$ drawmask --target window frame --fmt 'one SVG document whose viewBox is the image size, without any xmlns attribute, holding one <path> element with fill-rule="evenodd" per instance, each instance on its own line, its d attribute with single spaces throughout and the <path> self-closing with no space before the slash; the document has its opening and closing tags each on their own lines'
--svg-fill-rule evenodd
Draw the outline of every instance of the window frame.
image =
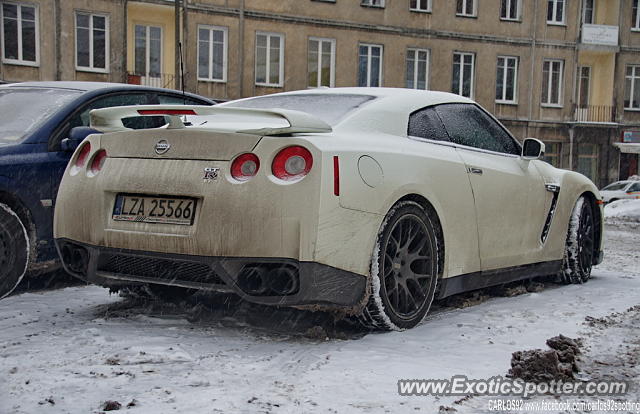
<svg viewBox="0 0 640 414">
<path fill-rule="evenodd" d="M 385 8 L 385 0 L 361 0 L 361 4 L 360 2 L 361 7 L 380 8 Z M 373 4 L 377 1 L 381 4 Z"/>
<path fill-rule="evenodd" d="M 220 26 L 203 24 L 198 24 L 196 29 L 197 35 L 197 66 L 199 66 L 200 58 L 200 49 L 199 45 L 200 41 L 200 30 L 204 29 L 208 31 L 209 39 L 208 38 L 209 46 L 209 59 L 207 63 L 208 71 L 208 77 L 206 78 L 201 77 L 199 71 L 199 67 L 196 68 L 196 76 L 198 81 L 216 83 L 226 83 L 228 79 L 228 27 L 224 26 Z M 219 31 L 223 32 L 223 53 L 222 74 L 222 78 L 218 79 L 213 77 L 213 46 L 212 35 L 213 31 Z"/>
<path fill-rule="evenodd" d="M 74 15 L 75 52 L 75 71 L 98 73 L 109 73 L 110 57 L 110 23 L 109 15 L 104 13 L 96 13 L 89 11 L 79 10 L 75 10 Z M 97 68 L 93 66 L 94 59 L 94 48 L 93 17 L 103 17 L 105 21 L 105 68 Z M 89 25 L 89 58 L 90 66 L 80 66 L 78 62 L 78 25 L 77 19 L 78 15 L 85 15 L 89 17 L 90 24 Z"/>
<path fill-rule="evenodd" d="M 505 59 L 505 64 L 503 70 L 503 78 L 502 92 L 503 99 L 495 99 L 495 103 L 499 104 L 514 105 L 518 105 L 518 86 L 519 64 L 519 57 L 514 56 L 499 55 L 497 58 L 497 62 L 496 69 L 499 70 L 499 63 L 500 59 Z M 507 87 L 507 77 L 508 67 L 506 64 L 506 60 L 514 60 L 515 62 L 514 84 L 513 87 L 513 99 L 511 100 L 505 99 Z M 496 93 L 498 88 L 497 81 L 497 75 L 496 78 Z"/>
<path fill-rule="evenodd" d="M 563 156 L 564 146 L 562 141 L 547 141 L 545 146 L 545 153 L 542 159 L 544 161 L 557 168 L 562 168 L 563 160 Z M 560 150 L 556 153 L 552 153 L 551 157 L 554 157 L 558 159 L 558 165 L 554 165 L 554 164 L 550 162 L 545 160 L 544 158 L 547 158 L 549 153 L 546 149 L 551 145 L 558 145 L 559 149 Z"/>
<path fill-rule="evenodd" d="M 476 55 L 474 52 L 470 52 L 454 51 L 453 53 L 452 66 L 455 66 L 455 55 L 461 55 L 461 62 L 460 60 L 461 69 L 459 72 L 460 75 L 459 84 L 460 91 L 453 91 L 453 69 L 452 72 L 452 93 L 457 94 L 464 97 L 465 96 L 458 92 L 462 92 L 464 77 L 464 62 L 462 58 L 466 55 L 470 55 L 472 58 L 472 65 L 470 88 L 470 94 L 469 99 L 474 99 L 475 93 L 475 79 L 476 73 L 475 69 L 476 63 Z"/>
<path fill-rule="evenodd" d="M 625 82 L 623 100 L 624 111 L 640 111 L 640 102 L 638 102 L 638 106 L 633 107 L 633 98 L 636 87 L 640 87 L 640 64 L 626 64 L 625 67 Z M 627 95 L 627 90 L 626 85 L 628 79 L 631 79 L 629 94 L 629 106 L 625 106 L 624 102 Z M 627 75 L 627 70 L 630 66 L 632 69 L 632 76 Z"/>
<path fill-rule="evenodd" d="M 360 48 L 364 46 L 368 48 L 367 55 L 367 62 L 366 87 L 382 87 L 384 77 L 383 73 L 384 63 L 384 47 L 382 44 L 362 43 L 358 43 L 358 66 L 359 68 L 360 56 Z M 371 86 L 371 78 L 372 58 L 372 54 L 371 52 L 374 47 L 380 48 L 379 71 L 378 86 Z M 357 81 L 357 85 L 361 84 L 360 83 L 360 72 L 358 68 Z"/>
<path fill-rule="evenodd" d="M 600 162 L 599 158 L 600 154 L 600 148 L 598 144 L 586 142 L 577 144 L 577 149 L 576 147 L 577 155 L 577 161 L 575 171 L 584 175 L 596 183 L 598 181 Z M 593 163 L 594 169 L 594 177 L 592 178 L 585 174 L 579 171 L 579 167 L 580 159 L 585 159 L 589 160 Z M 594 151 L 589 154 L 581 154 L 581 149 L 586 146 L 591 147 Z"/>
<path fill-rule="evenodd" d="M 254 81 L 256 86 L 267 87 L 273 87 L 280 88 L 284 87 L 285 40 L 285 36 L 283 33 L 260 31 L 256 31 L 255 42 L 254 61 L 255 59 L 254 70 Z M 270 75 L 270 52 L 271 54 L 270 40 L 272 37 L 276 37 L 280 39 L 279 58 L 279 64 L 278 83 L 272 83 L 268 82 Z M 266 77 L 265 82 L 258 82 L 257 77 L 258 73 L 257 69 L 258 65 L 258 47 L 257 42 L 258 36 L 266 36 L 267 40 L 266 68 Z"/>
<path fill-rule="evenodd" d="M 415 87 L 411 88 L 407 85 L 408 73 L 405 73 L 405 88 L 418 90 L 429 90 L 429 81 L 431 58 L 431 50 L 426 48 L 407 47 L 406 51 L 405 62 L 405 71 L 407 70 L 409 57 L 409 52 L 414 52 L 414 77 L 413 81 Z M 418 70 L 419 61 L 417 58 L 418 52 L 426 52 L 425 73 L 425 89 L 421 89 L 417 88 L 418 82 Z"/>
<path fill-rule="evenodd" d="M 522 22 L 522 0 L 501 0 L 500 8 L 501 6 L 500 19 L 501 21 L 512 22 Z M 516 17 L 508 17 L 502 15 L 502 4 L 506 2 L 505 9 L 508 15 L 510 9 L 510 5 L 514 2 L 516 3 Z"/>
<path fill-rule="evenodd" d="M 629 30 L 636 32 L 640 32 L 640 0 L 633 0 L 632 5 L 632 22 L 631 29 Z M 635 12 L 635 17 L 634 15 Z"/>
<path fill-rule="evenodd" d="M 596 13 L 596 2 L 595 0 L 583 0 L 582 2 L 582 6 L 581 21 L 583 25 L 586 24 L 594 24 Z M 586 22 L 587 12 L 587 1 L 591 1 L 591 22 Z"/>
<path fill-rule="evenodd" d="M 324 87 L 324 85 L 321 85 L 322 73 L 322 63 L 321 59 L 322 45 L 323 42 L 329 42 L 331 46 L 330 73 L 330 83 L 329 87 L 335 87 L 335 75 L 336 53 L 336 39 L 319 37 L 313 36 L 309 36 L 307 40 L 307 66 L 309 71 L 310 66 L 310 62 L 309 57 L 311 51 L 310 46 L 310 41 L 317 41 L 319 49 L 318 50 L 318 76 L 317 81 L 318 85 L 314 86 L 306 85 L 309 89 Z M 308 75 L 307 77 L 307 85 L 309 82 Z M 307 76 L 309 73 L 307 70 Z"/>
<path fill-rule="evenodd" d="M 410 2 L 414 0 L 410 0 L 409 5 L 409 9 L 411 12 L 424 13 L 431 13 L 432 11 L 432 0 L 424 0 L 427 4 L 426 8 L 421 8 L 419 3 L 423 0 L 415 0 L 416 2 L 416 7 L 412 7 Z"/>
<path fill-rule="evenodd" d="M 564 60 L 560 59 L 543 59 L 542 81 L 544 81 L 544 66 L 548 61 L 550 65 L 549 70 L 548 85 L 546 85 L 547 91 L 547 97 L 549 101 L 552 95 L 552 90 L 553 78 L 551 75 L 553 70 L 552 65 L 554 63 L 560 63 L 560 71 L 558 89 L 558 103 L 546 102 L 543 101 L 543 94 L 540 100 L 542 107 L 557 108 L 562 108 L 564 105 L 563 92 L 564 94 Z M 541 87 L 545 88 L 544 83 Z"/>
<path fill-rule="evenodd" d="M 546 21 L 547 25 L 566 26 L 566 12 L 567 0 L 547 0 L 547 12 Z M 562 3 L 563 6 L 562 11 L 562 18 L 560 22 L 558 19 L 557 12 L 559 3 Z M 549 10 L 548 8 L 550 3 L 554 3 L 553 4 L 552 20 L 549 20 L 548 17 Z"/>
<path fill-rule="evenodd" d="M 150 79 L 161 79 L 165 73 L 163 72 L 164 68 L 164 49 L 165 43 L 164 39 L 165 29 L 163 25 L 154 23 L 149 23 L 133 22 L 133 45 L 134 49 L 133 54 L 134 58 L 133 62 L 134 74 Z M 144 61 L 145 63 L 145 73 L 138 73 L 136 66 L 136 26 L 145 27 L 145 43 L 144 47 L 145 55 Z M 153 72 L 151 70 L 151 29 L 153 28 L 160 29 L 159 68 L 158 76 L 152 76 Z"/>
<path fill-rule="evenodd" d="M 2 62 L 6 64 L 25 66 L 38 67 L 40 66 L 40 31 L 39 25 L 40 21 L 39 14 L 40 8 L 38 3 L 10 1 L 0 1 L 0 32 L 2 41 L 0 42 L 0 46 L 2 53 Z M 17 25 L 18 59 L 5 58 L 4 15 L 3 5 L 5 4 L 13 5 L 17 7 Z M 29 61 L 23 59 L 22 19 L 20 18 L 22 6 L 34 8 L 35 38 L 35 61 Z"/>
<path fill-rule="evenodd" d="M 456 6 L 456 17 L 460 17 L 473 18 L 477 17 L 477 6 L 478 0 L 457 0 L 462 2 L 462 10 L 460 13 L 458 10 L 457 3 Z M 467 8 L 469 2 L 471 2 L 472 10 L 471 14 L 465 13 L 464 14 L 464 10 L 468 8 L 468 6 Z"/>
</svg>

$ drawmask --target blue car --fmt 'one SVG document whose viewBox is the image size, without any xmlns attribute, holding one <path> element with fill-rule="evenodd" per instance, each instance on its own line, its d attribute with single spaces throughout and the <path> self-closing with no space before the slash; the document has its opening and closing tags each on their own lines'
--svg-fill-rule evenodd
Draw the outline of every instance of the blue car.
<svg viewBox="0 0 640 414">
<path fill-rule="evenodd" d="M 52 236 L 53 213 L 58 186 L 71 155 L 80 142 L 93 131 L 89 127 L 89 112 L 93 109 L 117 106 L 144 104 L 170 104 L 213 105 L 214 101 L 192 94 L 184 94 L 178 91 L 140 86 L 108 83 L 72 82 L 31 82 L 0 86 L 0 298 L 9 294 L 25 275 L 55 269 L 59 264 Z M 125 126 L 135 129 L 159 127 L 166 123 L 164 116 L 154 117 L 139 117 L 123 119 Z"/>
</svg>

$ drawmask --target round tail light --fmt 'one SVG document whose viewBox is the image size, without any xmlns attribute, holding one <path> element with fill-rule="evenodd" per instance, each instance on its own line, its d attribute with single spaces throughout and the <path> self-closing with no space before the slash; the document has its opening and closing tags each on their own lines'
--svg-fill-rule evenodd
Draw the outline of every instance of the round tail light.
<svg viewBox="0 0 640 414">
<path fill-rule="evenodd" d="M 311 153 L 305 148 L 301 146 L 293 146 L 282 149 L 275 157 L 272 166 L 272 171 L 273 175 L 282 180 L 294 180 L 306 176 L 311 169 L 313 164 L 313 158 Z"/>
<path fill-rule="evenodd" d="M 90 170 L 93 174 L 97 174 L 102 168 L 106 160 L 107 156 L 107 152 L 103 149 L 97 152 L 97 153 L 94 157 L 91 163 Z"/>
<path fill-rule="evenodd" d="M 246 153 L 239 156 L 232 162 L 231 167 L 231 174 L 233 178 L 240 181 L 244 181 L 248 180 L 257 174 L 260 166 L 260 162 L 258 157 L 254 154 L 250 153 Z"/>
<path fill-rule="evenodd" d="M 82 146 L 75 161 L 75 166 L 79 168 L 83 167 L 86 163 L 88 157 L 91 150 L 91 146 L 88 142 Z"/>
</svg>

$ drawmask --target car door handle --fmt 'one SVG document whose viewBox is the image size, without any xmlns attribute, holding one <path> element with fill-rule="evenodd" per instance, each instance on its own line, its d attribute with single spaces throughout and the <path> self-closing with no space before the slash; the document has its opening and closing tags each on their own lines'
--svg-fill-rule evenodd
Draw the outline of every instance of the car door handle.
<svg viewBox="0 0 640 414">
<path fill-rule="evenodd" d="M 467 167 L 467 171 L 468 173 L 473 174 L 481 175 L 483 174 L 483 170 L 479 168 L 475 167 Z"/>
</svg>

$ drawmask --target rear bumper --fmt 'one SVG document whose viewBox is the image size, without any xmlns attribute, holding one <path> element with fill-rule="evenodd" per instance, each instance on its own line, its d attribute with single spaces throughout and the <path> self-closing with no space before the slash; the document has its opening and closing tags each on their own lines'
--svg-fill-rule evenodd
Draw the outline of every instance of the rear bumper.
<svg viewBox="0 0 640 414">
<path fill-rule="evenodd" d="M 232 292 L 251 302 L 272 305 L 341 310 L 351 313 L 357 312 L 364 302 L 366 291 L 366 277 L 361 275 L 314 262 L 305 262 L 284 258 L 249 258 L 182 255 L 101 247 L 64 239 L 56 239 L 56 244 L 66 272 L 88 282 L 108 287 L 129 286 L 133 284 L 145 283 L 169 285 L 219 292 Z"/>
</svg>

